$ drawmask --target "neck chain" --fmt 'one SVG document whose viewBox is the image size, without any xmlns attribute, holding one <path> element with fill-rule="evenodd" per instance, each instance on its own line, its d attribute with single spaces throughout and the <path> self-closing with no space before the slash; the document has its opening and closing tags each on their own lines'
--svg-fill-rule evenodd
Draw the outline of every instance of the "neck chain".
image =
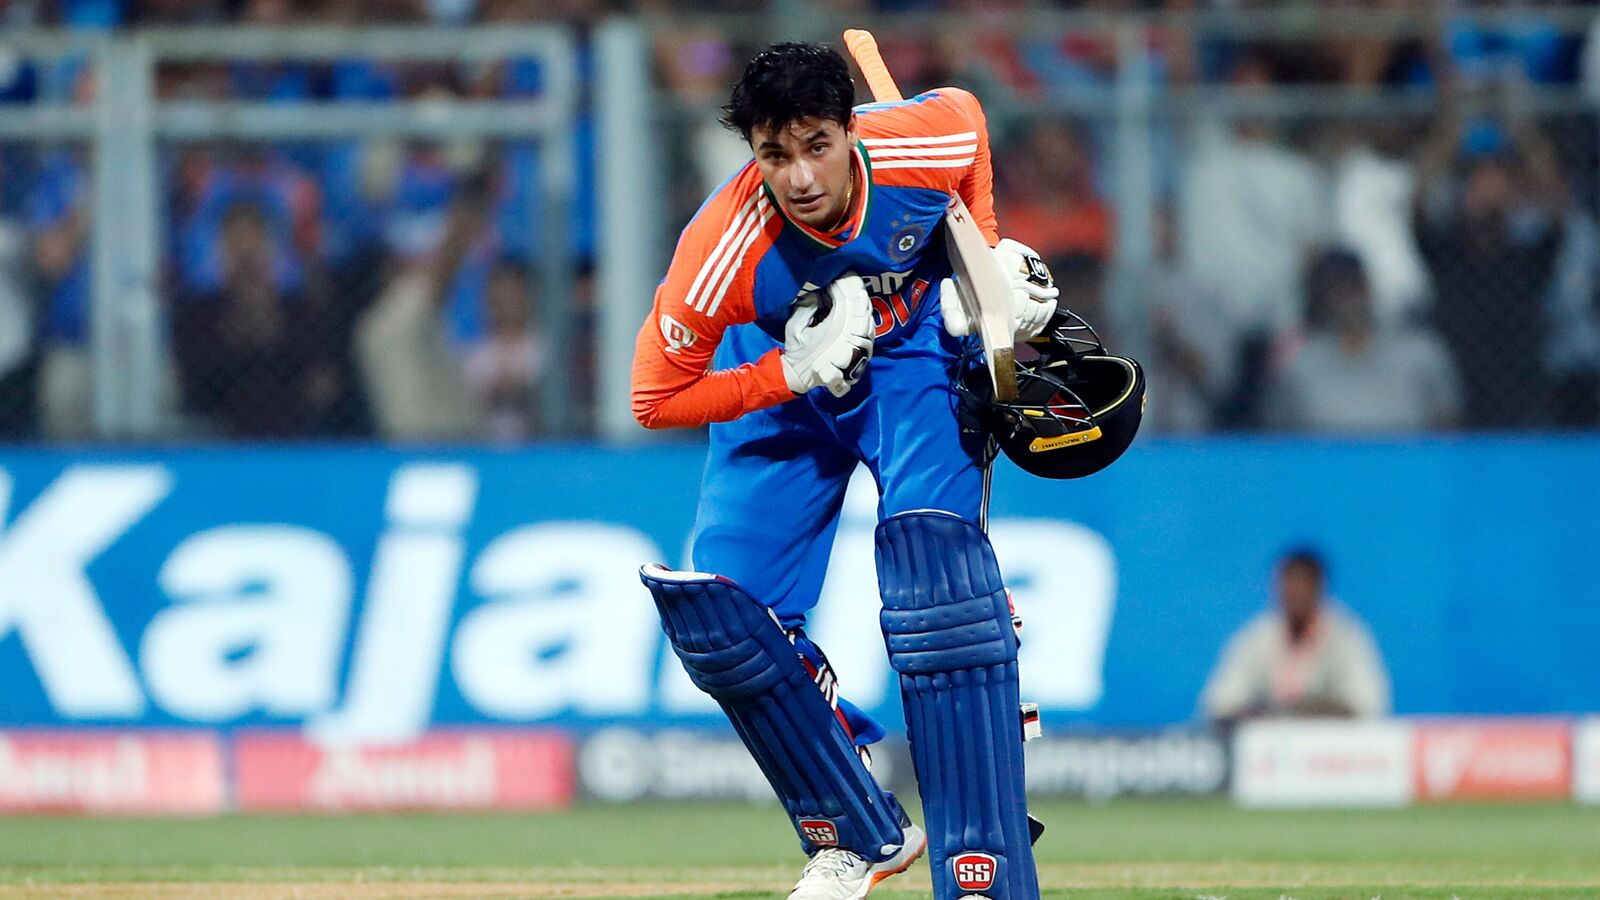
<svg viewBox="0 0 1600 900">
<path fill-rule="evenodd" d="M 854 175 L 853 160 L 842 211 L 839 220 L 827 231 L 831 233 L 839 230 L 848 219 L 850 215 L 854 184 L 855 180 Z"/>
</svg>

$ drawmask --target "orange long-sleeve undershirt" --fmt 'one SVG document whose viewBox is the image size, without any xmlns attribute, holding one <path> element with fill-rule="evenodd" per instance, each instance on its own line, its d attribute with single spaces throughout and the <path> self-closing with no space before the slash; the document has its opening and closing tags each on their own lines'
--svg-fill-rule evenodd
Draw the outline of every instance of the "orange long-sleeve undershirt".
<svg viewBox="0 0 1600 900">
<path fill-rule="evenodd" d="M 708 201 L 681 236 L 665 279 L 657 289 L 652 312 L 638 334 L 632 375 L 634 416 L 648 428 L 687 427 L 727 420 L 792 399 L 777 349 L 755 362 L 719 372 L 709 370 L 716 349 L 727 327 L 754 321 L 753 277 L 755 265 L 783 226 L 762 189 L 759 174 L 752 163 Z"/>
</svg>

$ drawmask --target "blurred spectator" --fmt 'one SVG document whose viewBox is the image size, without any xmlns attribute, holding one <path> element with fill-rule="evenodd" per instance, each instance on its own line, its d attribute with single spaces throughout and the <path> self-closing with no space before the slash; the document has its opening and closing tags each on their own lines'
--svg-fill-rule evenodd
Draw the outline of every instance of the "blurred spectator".
<svg viewBox="0 0 1600 900">
<path fill-rule="evenodd" d="M 1270 387 L 1266 410 L 1266 424 L 1277 429 L 1326 432 L 1403 433 L 1450 428 L 1459 424 L 1460 390 L 1445 349 L 1433 335 L 1413 329 L 1379 325 L 1374 314 L 1371 290 L 1359 258 L 1346 249 L 1327 251 L 1313 262 L 1307 280 L 1309 337 Z"/>
<path fill-rule="evenodd" d="M 125 21 L 130 0 L 59 0 L 54 4 L 60 23 L 82 29 L 106 29 L 114 27 Z"/>
<path fill-rule="evenodd" d="M 613 359 L 600 336 L 600 316 L 601 300 L 596 272 L 593 268 L 579 269 L 573 285 L 567 341 L 559 350 L 552 345 L 550 352 L 552 368 L 558 365 L 564 367 L 565 383 L 571 391 L 566 398 L 571 405 L 574 425 L 579 433 L 593 433 L 596 429 L 600 366 L 613 364 Z"/>
<path fill-rule="evenodd" d="M 1514 82 L 1549 84 L 1571 82 L 1575 75 L 1575 59 L 1559 28 L 1539 11 L 1535 4 L 1509 3 L 1504 0 L 1486 0 L 1474 6 L 1500 12 L 1499 16 L 1459 15 L 1446 22 L 1441 42 L 1449 60 L 1452 75 L 1457 83 L 1470 89 Z"/>
<path fill-rule="evenodd" d="M 1263 612 L 1234 633 L 1208 679 L 1201 700 L 1203 712 L 1212 721 L 1226 723 L 1263 716 L 1368 717 L 1387 715 L 1390 710 L 1390 683 L 1380 653 L 1366 626 L 1352 613 L 1326 596 L 1326 573 L 1322 557 L 1313 549 L 1292 549 L 1280 559 L 1276 573 L 1277 608 Z"/>
<path fill-rule="evenodd" d="M 264 60 L 260 61 L 236 61 L 228 66 L 233 95 L 241 99 L 281 102 L 304 102 L 312 98 L 314 74 L 311 65 L 297 60 Z M 294 4 L 289 0 L 245 0 L 239 20 L 241 26 L 261 28 L 280 28 L 296 23 Z"/>
<path fill-rule="evenodd" d="M 141 24 L 170 26 L 177 25 L 208 25 L 221 24 L 229 20 L 236 7 L 231 4 L 220 3 L 215 0 L 135 0 L 137 22 Z"/>
<path fill-rule="evenodd" d="M 1114 84 L 1121 63 L 1114 20 L 1108 19 L 1102 29 L 1081 28 L 1043 39 L 1021 36 L 1017 43 L 1023 59 L 1033 74 L 1051 91 L 1066 91 L 1105 88 Z"/>
<path fill-rule="evenodd" d="M 298 293 L 306 276 L 304 261 L 321 252 L 321 199 L 315 183 L 272 148 L 253 145 L 231 145 L 209 153 L 188 155 L 184 158 L 180 201 L 177 257 L 180 286 L 187 294 L 215 291 L 221 283 L 223 261 L 220 254 L 228 242 L 219 238 L 225 216 L 245 204 L 260 213 L 267 238 L 267 270 L 278 291 Z"/>
<path fill-rule="evenodd" d="M 1579 86 L 1586 98 L 1592 102 L 1600 99 L 1600 14 L 1592 20 L 1585 36 L 1583 49 L 1579 63 Z"/>
<path fill-rule="evenodd" d="M 576 23 L 586 23 L 598 20 L 606 10 L 606 5 L 598 0 L 478 0 L 484 21 L 517 22 L 530 22 L 553 21 Z M 427 0 L 427 5 L 432 9 L 451 9 L 470 4 L 469 0 Z"/>
<path fill-rule="evenodd" d="M 379 251 L 385 213 L 383 199 L 398 154 L 392 141 L 374 138 L 335 141 L 321 144 L 312 170 L 323 199 L 322 244 L 323 256 L 335 273 Z M 392 101 L 401 93 L 403 80 L 400 63 L 355 57 L 332 61 L 327 74 L 327 91 L 330 102 Z M 364 0 L 332 0 L 319 5 L 317 24 L 338 27 L 358 26 L 363 22 Z M 371 276 L 377 267 L 369 265 L 359 270 Z"/>
<path fill-rule="evenodd" d="M 458 26 L 470 24 L 473 16 L 479 5 L 478 0 L 424 0 L 423 5 L 425 13 L 432 24 L 447 26 Z"/>
<path fill-rule="evenodd" d="M 1568 212 L 1563 243 L 1557 258 L 1547 306 L 1550 323 L 1545 362 L 1553 382 L 1553 424 L 1567 428 L 1593 428 L 1600 424 L 1600 224 L 1586 211 L 1575 209 Z"/>
<path fill-rule="evenodd" d="M 38 405 L 42 432 L 46 439 L 64 441 L 86 440 L 91 435 L 93 374 L 89 346 L 89 328 L 92 283 L 87 245 L 89 226 L 87 168 L 79 152 L 63 150 L 49 153 L 40 166 L 28 204 L 28 220 L 33 233 L 34 270 L 43 313 Z"/>
<path fill-rule="evenodd" d="M 442 307 L 446 329 L 445 335 L 453 348 L 482 337 L 486 331 L 486 295 L 490 274 L 496 261 L 527 249 L 528 229 L 524 222 L 520 230 L 509 235 L 505 223 L 514 216 L 509 215 L 504 162 L 485 156 L 481 145 L 462 145 L 444 148 L 429 146 L 416 147 L 402 166 L 392 201 L 386 240 L 391 252 L 404 259 L 417 258 L 439 247 L 453 220 L 469 207 L 484 217 L 443 283 Z M 517 207 L 525 219 L 532 215 L 525 207 Z"/>
<path fill-rule="evenodd" d="M 0 438 L 17 438 L 31 433 L 35 410 L 35 357 L 33 311 L 24 273 L 27 247 L 26 235 L 19 224 L 0 218 Z"/>
<path fill-rule="evenodd" d="M 1301 60 L 1291 63 L 1302 77 L 1290 80 L 1338 83 L 1353 87 L 1373 88 L 1383 84 L 1403 84 L 1427 77 L 1428 63 L 1424 42 L 1411 38 L 1401 38 L 1355 29 L 1338 29 L 1321 35 L 1308 46 L 1296 49 L 1293 45 L 1281 48 L 1279 59 L 1295 56 L 1298 49 Z M 1404 13 L 1413 0 L 1358 0 L 1344 6 L 1350 10 L 1369 8 L 1383 12 Z"/>
<path fill-rule="evenodd" d="M 1557 424 L 1572 427 L 1594 427 L 1600 424 L 1600 224 L 1590 211 L 1569 210 L 1566 244 L 1561 251 L 1551 301 L 1550 367 L 1557 381 Z M 1587 32 L 1580 67 L 1582 93 L 1591 105 L 1600 101 L 1600 16 L 1596 16 Z M 1587 168 L 1568 173 L 1589 199 L 1587 207 L 1593 209 L 1595 202 L 1596 159 L 1591 155 L 1582 164 Z M 1569 134 L 1569 138 L 1592 148 L 1600 138 L 1594 118 L 1585 116 L 1580 127 L 1588 133 Z"/>
<path fill-rule="evenodd" d="M 541 208 L 541 194 L 547 148 L 537 141 L 508 141 L 499 146 L 496 179 L 496 226 L 503 242 L 524 255 L 537 255 L 547 243 L 545 221 L 551 213 Z M 570 137 L 575 179 L 570 200 L 562 219 L 571 253 L 582 261 L 592 259 L 595 253 L 597 190 L 597 131 L 594 111 L 586 104 L 579 105 Z M 473 96 L 489 99 L 531 100 L 541 97 L 547 89 L 542 61 L 534 58 L 512 58 L 480 69 L 472 85 Z M 561 14 L 563 8 L 540 2 L 533 11 L 514 4 L 504 9 L 493 7 L 484 10 L 485 21 L 527 21 L 529 16 Z M 577 54 L 580 73 L 593 70 L 593 50 L 581 44 Z M 590 14 L 584 10 L 585 0 L 566 3 L 564 15 L 581 20 Z M 749 157 L 747 147 L 742 157 L 717 178 L 713 186 Z M 736 138 L 731 144 L 743 147 Z"/>
<path fill-rule="evenodd" d="M 993 0 L 955 0 L 954 5 L 967 7 L 965 25 L 961 30 L 942 30 L 932 35 L 925 72 L 927 83 L 918 90 L 954 84 L 971 90 L 993 107 L 1013 106 L 1024 98 L 1038 95 L 1039 83 L 1033 71 L 1024 63 L 1017 38 L 1011 26 L 1011 20 L 1020 10 L 1003 8 L 1007 4 Z"/>
<path fill-rule="evenodd" d="M 174 347 L 188 410 L 207 418 L 233 436 L 288 437 L 321 433 L 337 390 L 327 346 L 328 331 L 314 314 L 320 304 L 284 283 L 275 273 L 276 250 L 266 210 L 243 200 L 225 211 L 217 237 L 218 284 L 215 288 L 180 300 L 173 310 Z"/>
<path fill-rule="evenodd" d="M 195 63 L 191 64 L 168 64 L 158 66 L 156 72 L 156 89 L 159 99 L 166 101 L 182 102 L 187 101 L 222 101 L 228 99 L 232 88 L 226 66 L 214 63 Z"/>
<path fill-rule="evenodd" d="M 13 214 L 21 207 L 32 178 L 30 169 L 34 154 L 32 148 L 9 144 L 0 144 L 0 214 Z M 0 110 L 12 104 L 26 104 L 34 102 L 39 87 L 35 64 L 11 48 L 0 46 Z M 0 28 L 10 25 L 6 11 L 0 13 Z M 19 19 L 15 25 L 30 24 L 26 19 Z"/>
<path fill-rule="evenodd" d="M 1164 205 L 1157 211 L 1155 253 L 1149 273 L 1151 328 L 1151 345 L 1146 352 L 1136 354 L 1145 366 L 1151 389 L 1145 421 L 1153 430 L 1166 433 L 1198 433 L 1212 429 L 1217 406 L 1234 381 L 1233 366 L 1237 358 L 1236 335 L 1227 326 L 1221 298 L 1194 278 L 1179 259 L 1171 205 Z"/>
<path fill-rule="evenodd" d="M 1047 262 L 1072 254 L 1087 254 L 1103 260 L 1109 252 L 1113 232 L 1112 213 L 1095 189 L 1093 159 L 1083 135 L 1061 120 L 1036 120 L 1003 167 L 1003 195 L 997 199 L 998 214 L 1007 235 L 1035 249 Z"/>
<path fill-rule="evenodd" d="M 368 189 L 382 212 L 381 221 L 384 227 L 383 241 L 390 252 L 404 254 L 437 241 L 442 234 L 450 212 L 451 199 L 457 187 L 456 168 L 443 148 L 429 142 L 415 142 L 402 149 L 391 147 L 373 148 L 367 161 L 372 170 L 363 173 L 363 178 L 373 183 Z"/>
<path fill-rule="evenodd" d="M 1367 90 L 1381 84 L 1403 83 L 1412 78 L 1426 79 L 1429 74 L 1424 41 L 1400 39 L 1361 25 L 1333 24 L 1339 16 L 1387 7 L 1394 13 L 1407 6 L 1417 10 L 1414 0 L 1341 0 L 1335 4 L 1325 0 L 1298 8 L 1310 27 L 1298 34 L 1237 28 L 1227 19 L 1202 19 L 1198 32 L 1190 38 L 1194 45 L 1194 70 L 1207 81 L 1225 79 L 1242 58 L 1253 58 L 1267 64 L 1278 83 L 1296 85 L 1338 85 Z M 1199 0 L 1168 0 L 1164 6 L 1192 11 L 1219 10 L 1224 4 Z M 1246 16 L 1258 10 L 1269 12 L 1280 11 L 1280 6 L 1256 2 L 1238 5 Z M 1322 17 L 1331 11 L 1333 20 Z"/>
<path fill-rule="evenodd" d="M 441 236 L 436 242 L 421 234 L 395 248 L 397 269 L 381 296 L 356 326 L 356 356 L 379 435 L 388 440 L 451 440 L 482 436 L 487 415 L 469 387 L 452 344 L 448 309 L 463 262 L 484 239 L 489 227 L 490 185 L 482 175 L 464 186 L 452 203 Z"/>
<path fill-rule="evenodd" d="M 656 64 L 664 85 L 687 105 L 715 108 L 726 102 L 729 84 L 737 78 L 734 50 L 728 38 L 712 24 L 667 30 L 657 36 L 655 50 Z M 739 136 L 722 127 L 712 116 L 706 116 L 684 126 L 688 131 L 684 159 L 695 176 L 676 185 L 683 194 L 674 204 L 692 210 L 720 183 L 750 159 L 750 148 Z"/>
<path fill-rule="evenodd" d="M 1359 256 L 1370 281 L 1374 315 L 1381 326 L 1392 327 L 1413 324 L 1422 317 L 1428 297 L 1428 272 L 1417 247 L 1411 224 L 1411 205 L 1416 189 L 1416 175 L 1408 148 L 1409 124 L 1396 122 L 1371 125 L 1352 125 L 1335 131 L 1332 188 L 1337 240 Z"/>
<path fill-rule="evenodd" d="M 1564 232 L 1564 186 L 1554 151 L 1536 127 L 1515 117 L 1471 120 L 1451 112 L 1438 119 L 1418 163 L 1418 189 L 1412 219 L 1418 246 L 1433 278 L 1433 317 L 1464 381 L 1464 422 L 1472 428 L 1520 428 L 1546 423 L 1553 405 L 1551 387 L 1544 367 L 1547 329 L 1546 302 Z"/>
<path fill-rule="evenodd" d="M 421 24 L 425 19 L 425 11 L 423 7 L 423 0 L 360 0 L 361 10 L 363 21 L 374 21 L 395 24 Z"/>
<path fill-rule="evenodd" d="M 39 25 L 43 17 L 41 7 L 44 0 L 10 0 L 12 1 L 0 6 L 0 26 L 9 27 L 26 27 Z M 0 83 L 5 82 L 5 75 L 0 73 Z"/>
<path fill-rule="evenodd" d="M 1246 116 L 1227 126 L 1215 121 L 1198 122 L 1183 178 L 1179 211 L 1179 238 L 1184 267 L 1202 288 L 1227 301 L 1221 312 L 1239 355 L 1234 368 L 1238 382 L 1220 411 L 1222 426 L 1254 426 L 1270 346 L 1279 334 L 1297 324 L 1302 270 L 1309 253 L 1324 240 L 1329 230 L 1327 185 L 1310 158 L 1280 142 L 1266 122 Z M 1260 98 L 1270 87 L 1269 74 L 1262 59 L 1245 56 L 1230 77 L 1236 99 Z"/>
<path fill-rule="evenodd" d="M 499 260 L 490 274 L 486 292 L 487 335 L 466 346 L 465 369 L 467 383 L 488 415 L 488 436 L 494 441 L 509 443 L 525 440 L 537 432 L 538 388 L 550 364 L 549 351 L 543 335 L 534 325 L 531 287 L 525 267 L 513 257 Z"/>
<path fill-rule="evenodd" d="M 1075 253 L 1050 259 L 1049 264 L 1063 303 L 1093 326 L 1108 349 L 1117 347 L 1114 322 L 1106 303 L 1106 267 L 1098 256 L 1085 253 Z"/>
</svg>

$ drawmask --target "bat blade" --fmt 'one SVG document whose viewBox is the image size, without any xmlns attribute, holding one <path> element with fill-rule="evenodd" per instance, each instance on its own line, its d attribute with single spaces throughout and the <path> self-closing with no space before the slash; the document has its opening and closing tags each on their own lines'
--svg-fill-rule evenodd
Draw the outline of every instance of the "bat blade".
<svg viewBox="0 0 1600 900">
<path fill-rule="evenodd" d="M 959 197 L 953 197 L 945 217 L 947 251 L 954 271 L 958 297 L 970 321 L 976 323 L 996 398 L 1005 402 L 1014 401 L 1018 394 L 1015 359 L 1015 345 L 1011 317 L 1011 285 L 967 207 Z"/>
</svg>

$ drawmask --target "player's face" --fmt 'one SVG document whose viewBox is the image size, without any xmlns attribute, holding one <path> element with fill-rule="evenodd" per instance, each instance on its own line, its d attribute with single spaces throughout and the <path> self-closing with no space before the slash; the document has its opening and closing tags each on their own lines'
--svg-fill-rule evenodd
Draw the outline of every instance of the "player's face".
<svg viewBox="0 0 1600 900">
<path fill-rule="evenodd" d="M 849 189 L 857 121 L 853 115 L 847 125 L 816 118 L 801 119 L 773 129 L 757 128 L 751 133 L 751 146 L 763 178 L 790 218 L 819 230 L 829 230 L 842 222 L 851 193 Z"/>
<path fill-rule="evenodd" d="M 1302 627 L 1314 618 L 1320 603 L 1322 588 L 1320 577 L 1302 565 L 1286 565 L 1281 568 L 1279 574 L 1280 601 L 1286 618 L 1292 627 Z"/>
</svg>

